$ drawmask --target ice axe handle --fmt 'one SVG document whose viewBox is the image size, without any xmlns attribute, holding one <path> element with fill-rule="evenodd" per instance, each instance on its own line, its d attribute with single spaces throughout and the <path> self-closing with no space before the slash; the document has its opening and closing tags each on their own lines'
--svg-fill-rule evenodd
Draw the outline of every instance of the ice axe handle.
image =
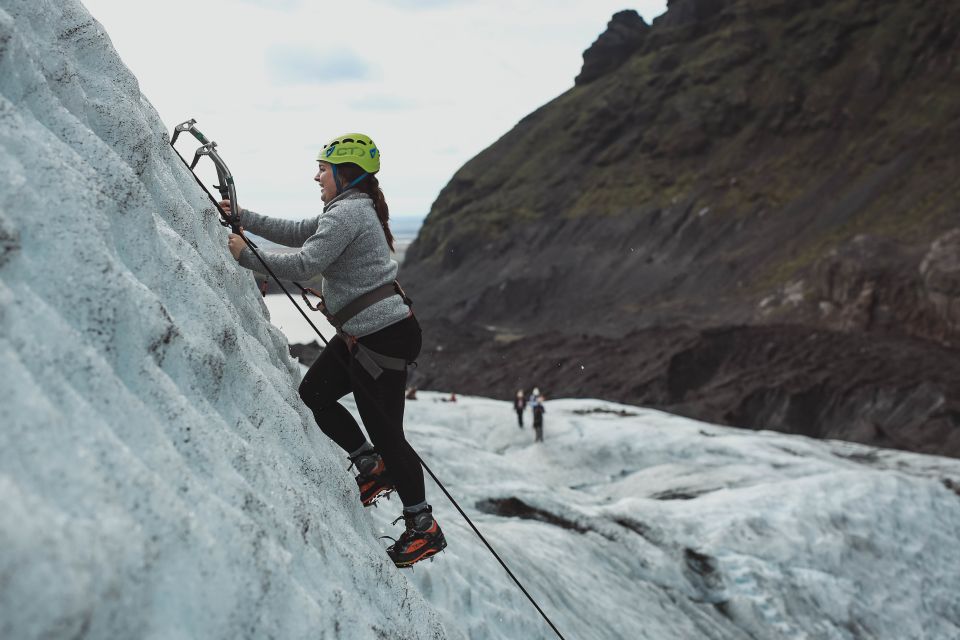
<svg viewBox="0 0 960 640">
<path fill-rule="evenodd" d="M 237 219 L 231 215 L 228 215 L 218 204 L 217 207 L 221 214 L 222 219 L 221 222 L 222 226 L 229 227 L 233 233 L 243 236 L 246 243 L 254 249 L 258 249 L 257 245 L 244 234 Z"/>
<path fill-rule="evenodd" d="M 190 131 L 198 141 L 202 144 L 208 144 L 209 140 L 195 127 L 190 129 Z"/>
</svg>

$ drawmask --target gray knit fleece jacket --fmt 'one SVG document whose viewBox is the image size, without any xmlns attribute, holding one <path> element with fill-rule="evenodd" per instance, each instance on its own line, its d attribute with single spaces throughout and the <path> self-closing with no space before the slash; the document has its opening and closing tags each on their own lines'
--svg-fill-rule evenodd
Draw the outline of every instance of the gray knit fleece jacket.
<svg viewBox="0 0 960 640">
<path fill-rule="evenodd" d="M 320 273 L 323 277 L 322 293 L 329 311 L 335 313 L 357 297 L 380 286 L 395 281 L 399 264 L 391 258 L 385 235 L 370 196 L 356 189 L 350 189 L 328 202 L 319 216 L 298 221 L 268 217 L 245 209 L 241 211 L 240 222 L 245 229 L 276 243 L 301 249 L 294 253 L 259 252 L 264 260 L 279 278 L 294 281 L 304 281 Z M 368 335 L 405 318 L 409 312 L 401 297 L 396 295 L 369 306 L 344 324 L 344 331 L 357 337 Z M 248 247 L 244 247 L 238 260 L 241 266 L 262 273 L 263 267 Z"/>
</svg>

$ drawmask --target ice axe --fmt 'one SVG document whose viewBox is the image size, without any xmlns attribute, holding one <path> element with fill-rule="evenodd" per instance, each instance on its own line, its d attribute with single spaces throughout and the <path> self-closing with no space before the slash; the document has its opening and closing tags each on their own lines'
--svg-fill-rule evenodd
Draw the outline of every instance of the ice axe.
<svg viewBox="0 0 960 640">
<path fill-rule="evenodd" d="M 193 171 L 202 156 L 208 156 L 215 165 L 218 176 L 219 184 L 213 185 L 219 192 L 222 200 L 229 200 L 232 212 L 239 212 L 236 195 L 236 191 L 233 177 L 229 169 L 216 150 L 216 142 L 209 140 L 196 126 L 196 120 L 192 118 L 177 125 L 174 129 L 170 142 L 172 148 L 181 133 L 188 132 L 201 143 L 201 147 L 197 149 L 192 163 L 188 164 L 181 154 L 177 153 L 210 198 L 223 219 L 221 223 L 225 226 L 229 226 L 234 233 L 241 235 L 239 223 L 236 217 L 232 214 L 228 215 L 210 193 Z M 256 249 L 255 244 L 247 240 L 249 245 Z"/>
</svg>

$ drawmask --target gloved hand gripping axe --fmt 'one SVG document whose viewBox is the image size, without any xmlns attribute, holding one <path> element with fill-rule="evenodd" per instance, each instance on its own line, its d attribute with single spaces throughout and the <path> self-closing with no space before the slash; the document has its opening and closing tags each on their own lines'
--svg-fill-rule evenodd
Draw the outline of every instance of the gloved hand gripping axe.
<svg viewBox="0 0 960 640">
<path fill-rule="evenodd" d="M 241 235 L 238 213 L 240 209 L 237 203 L 236 191 L 233 177 L 229 169 L 216 150 L 216 142 L 208 140 L 200 130 L 195 127 L 196 119 L 189 119 L 175 127 L 170 142 L 172 148 L 181 133 L 188 132 L 196 138 L 202 145 L 196 152 L 192 163 L 187 166 L 209 197 L 220 214 L 222 219 L 221 224 L 229 226 L 234 233 Z M 213 185 L 219 192 L 222 200 L 230 200 L 232 214 L 227 214 L 202 183 L 193 171 L 202 156 L 208 156 L 214 163 L 218 176 L 219 184 Z M 257 248 L 250 240 L 244 238 L 249 246 Z M 185 159 L 177 152 L 183 162 L 187 164 Z"/>
<path fill-rule="evenodd" d="M 190 119 L 175 126 L 170 141 L 170 145 L 199 185 L 208 196 L 221 217 L 221 225 L 230 227 L 234 233 L 240 236 L 266 271 L 274 280 L 317 334 L 324 345 L 328 342 L 315 325 L 297 303 L 257 250 L 257 246 L 241 232 L 239 221 L 239 207 L 237 203 L 235 184 L 231 172 L 215 149 L 217 145 L 196 128 L 196 119 Z M 231 204 L 232 214 L 227 214 L 193 170 L 202 156 L 208 156 L 216 167 L 219 183 L 213 186 L 219 191 L 222 200 L 227 199 Z M 174 146 L 180 134 L 187 131 L 202 144 L 197 150 L 192 163 L 188 164 L 184 158 Z M 295 281 L 293 284 L 300 288 L 308 305 L 316 310 L 306 297 L 307 289 Z M 266 280 L 261 288 L 261 294 L 266 295 Z M 314 293 L 319 296 L 319 292 L 308 290 Z"/>
</svg>

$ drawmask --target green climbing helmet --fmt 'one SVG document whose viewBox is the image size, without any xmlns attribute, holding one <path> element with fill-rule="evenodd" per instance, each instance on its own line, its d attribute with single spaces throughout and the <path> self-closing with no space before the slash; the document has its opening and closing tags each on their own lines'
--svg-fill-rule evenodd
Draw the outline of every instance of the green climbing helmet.
<svg viewBox="0 0 960 640">
<path fill-rule="evenodd" d="M 333 165 L 347 163 L 355 163 L 368 173 L 376 173 L 380 168 L 380 152 L 370 137 L 359 133 L 348 133 L 337 137 L 326 143 L 318 155 L 317 160 L 327 162 Z"/>
</svg>

